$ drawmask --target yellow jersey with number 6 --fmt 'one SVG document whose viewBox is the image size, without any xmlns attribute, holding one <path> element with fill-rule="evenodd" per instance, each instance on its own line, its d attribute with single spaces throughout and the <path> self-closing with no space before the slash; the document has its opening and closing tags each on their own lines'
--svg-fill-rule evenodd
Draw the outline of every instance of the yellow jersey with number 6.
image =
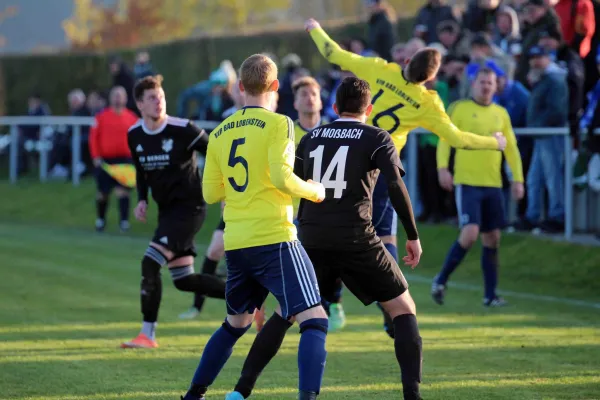
<svg viewBox="0 0 600 400">
<path fill-rule="evenodd" d="M 238 111 L 221 123 L 210 135 L 203 177 L 203 193 L 207 203 L 225 202 L 223 217 L 226 224 L 224 234 L 225 251 L 279 243 L 296 240 L 297 234 L 293 221 L 292 196 L 305 198 L 314 201 L 318 199 L 318 193 L 314 186 L 307 183 L 293 174 L 295 154 L 294 133 L 294 124 L 290 118 L 259 107 L 246 107 Z"/>
<path fill-rule="evenodd" d="M 498 146 L 497 141 L 494 137 L 486 137 L 459 130 L 451 121 L 446 113 L 442 102 L 436 92 L 427 90 L 423 85 L 409 83 L 404 79 L 401 67 L 395 63 L 389 63 L 380 58 L 372 57 L 363 57 L 342 49 L 320 27 L 310 31 L 311 36 L 323 56 L 330 62 L 339 66 L 344 70 L 352 72 L 359 78 L 367 81 L 371 87 L 373 111 L 369 118 L 367 123 L 385 130 L 389 132 L 396 147 L 400 151 L 406 143 L 408 133 L 412 130 L 421 127 L 434 133 L 447 142 L 452 147 L 467 149 L 483 149 L 496 150 Z"/>
</svg>

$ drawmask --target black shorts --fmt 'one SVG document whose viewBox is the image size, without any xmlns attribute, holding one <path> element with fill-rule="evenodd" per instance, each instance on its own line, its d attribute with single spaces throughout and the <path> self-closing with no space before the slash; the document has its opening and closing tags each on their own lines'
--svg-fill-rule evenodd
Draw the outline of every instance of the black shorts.
<svg viewBox="0 0 600 400">
<path fill-rule="evenodd" d="M 160 209 L 158 215 L 158 225 L 151 241 L 165 247 L 175 254 L 173 259 L 185 256 L 196 256 L 195 236 L 201 228 L 205 218 L 206 210 L 204 206 L 194 206 L 186 205 Z"/>
<path fill-rule="evenodd" d="M 225 227 L 225 223 L 223 219 L 223 217 L 222 216 L 216 229 L 216 230 L 223 231 L 224 231 Z"/>
<path fill-rule="evenodd" d="M 101 167 L 97 167 L 95 170 L 95 175 L 97 188 L 98 192 L 107 195 L 111 193 L 114 188 L 118 187 L 129 191 L 130 189 L 122 185 L 116 180 L 107 172 Z M 114 158 L 110 159 L 102 160 L 108 164 L 130 164 L 132 163 L 131 159 L 123 158 Z"/>
<path fill-rule="evenodd" d="M 340 277 L 346 286 L 365 306 L 375 302 L 383 302 L 391 300 L 403 294 L 408 288 L 408 284 L 397 263 L 381 242 L 368 250 L 357 252 L 324 250 L 312 248 L 306 248 L 307 253 L 314 266 L 322 297 L 327 298 L 336 291 L 336 280 Z"/>
</svg>

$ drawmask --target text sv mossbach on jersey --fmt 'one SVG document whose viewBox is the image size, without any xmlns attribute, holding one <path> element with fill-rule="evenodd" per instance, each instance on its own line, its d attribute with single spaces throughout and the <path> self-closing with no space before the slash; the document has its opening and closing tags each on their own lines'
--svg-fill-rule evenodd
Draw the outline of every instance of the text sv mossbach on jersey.
<svg viewBox="0 0 600 400">
<path fill-rule="evenodd" d="M 317 128 L 311 132 L 312 134 L 311 138 L 315 138 L 319 137 L 323 138 L 342 139 L 360 139 L 363 133 L 363 129 L 345 129 L 323 128 Z"/>
</svg>

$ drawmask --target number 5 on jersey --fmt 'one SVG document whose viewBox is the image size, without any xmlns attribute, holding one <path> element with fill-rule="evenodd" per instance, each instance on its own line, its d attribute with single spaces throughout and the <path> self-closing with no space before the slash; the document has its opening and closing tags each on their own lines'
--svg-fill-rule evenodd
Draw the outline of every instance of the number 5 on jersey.
<svg viewBox="0 0 600 400">
<path fill-rule="evenodd" d="M 229 167 L 234 168 L 237 164 L 241 164 L 245 170 L 245 175 L 246 175 L 244 183 L 242 185 L 238 185 L 233 177 L 229 177 L 228 181 L 234 190 L 238 192 L 244 192 L 248 185 L 248 178 L 249 168 L 247 160 L 241 156 L 236 156 L 238 146 L 245 144 L 245 138 L 240 138 L 232 141 L 232 146 L 231 146 L 228 164 Z"/>
<path fill-rule="evenodd" d="M 347 181 L 345 181 L 345 172 L 346 162 L 349 146 L 340 146 L 331 161 L 327 167 L 323 176 L 321 176 L 324 150 L 324 145 L 319 145 L 315 150 L 309 153 L 310 158 L 314 159 L 313 168 L 313 180 L 322 184 L 327 189 L 334 189 L 334 198 L 338 199 L 342 197 L 343 193 L 347 186 Z M 334 172 L 336 172 L 334 181 L 331 179 Z"/>
</svg>

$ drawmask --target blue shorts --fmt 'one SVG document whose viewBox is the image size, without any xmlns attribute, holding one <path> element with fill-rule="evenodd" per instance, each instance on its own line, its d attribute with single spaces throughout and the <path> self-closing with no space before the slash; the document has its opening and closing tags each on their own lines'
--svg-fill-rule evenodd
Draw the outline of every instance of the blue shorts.
<svg viewBox="0 0 600 400">
<path fill-rule="evenodd" d="M 461 228 L 469 224 L 474 224 L 479 226 L 481 232 L 489 232 L 498 229 L 503 229 L 506 225 L 504 193 L 501 188 L 485 187 L 480 187 L 465 185 L 457 185 L 455 188 L 455 195 L 460 227 Z"/>
<path fill-rule="evenodd" d="M 270 292 L 275 296 L 281 306 L 283 316 L 287 318 L 320 304 L 321 300 L 318 284 L 313 266 L 304 249 L 299 241 L 294 241 L 227 251 L 225 253 L 227 267 L 226 298 L 227 312 L 230 316 L 253 311 L 261 306 Z"/>
<path fill-rule="evenodd" d="M 372 221 L 377 234 L 379 237 L 388 236 L 397 236 L 397 215 L 389 199 L 387 185 L 384 177 L 380 174 L 376 183 L 373 194 L 373 210 Z"/>
</svg>

